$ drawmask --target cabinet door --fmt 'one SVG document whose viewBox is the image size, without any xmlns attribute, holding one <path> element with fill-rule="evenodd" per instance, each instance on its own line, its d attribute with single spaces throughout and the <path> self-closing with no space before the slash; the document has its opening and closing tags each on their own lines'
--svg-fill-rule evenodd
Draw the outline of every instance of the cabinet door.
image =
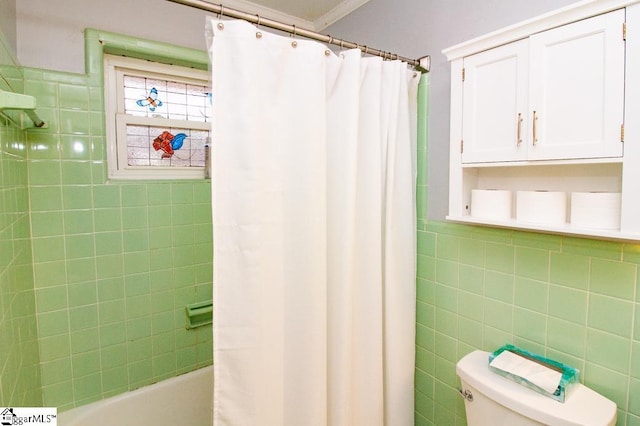
<svg viewBox="0 0 640 426">
<path fill-rule="evenodd" d="M 617 157 L 622 155 L 621 127 L 623 123 L 624 85 L 624 59 L 625 49 L 623 36 L 624 10 L 619 10 L 530 36 L 530 113 L 531 143 L 528 150 L 529 159 L 555 159 Z"/>
<path fill-rule="evenodd" d="M 461 159 L 463 163 L 510 161 L 526 159 L 526 142 L 522 139 L 527 133 L 527 94 L 528 40 L 522 40 L 464 58 L 463 107 L 462 135 L 463 143 Z"/>
</svg>

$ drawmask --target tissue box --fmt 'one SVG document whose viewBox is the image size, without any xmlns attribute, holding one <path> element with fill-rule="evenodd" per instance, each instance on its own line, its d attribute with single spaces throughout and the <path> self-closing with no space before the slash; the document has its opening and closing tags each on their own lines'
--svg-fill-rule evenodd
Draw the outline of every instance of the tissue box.
<svg viewBox="0 0 640 426">
<path fill-rule="evenodd" d="M 525 378 L 507 371 L 489 365 L 489 369 L 494 372 L 529 388 L 544 395 L 563 403 L 579 382 L 579 370 L 561 363 L 510 345 L 505 345 L 489 355 L 489 364 L 499 355 L 504 351 L 508 351 L 512 353 L 550 369 L 559 372 L 561 375 L 558 386 L 554 392 L 550 392 L 533 383 Z"/>
</svg>

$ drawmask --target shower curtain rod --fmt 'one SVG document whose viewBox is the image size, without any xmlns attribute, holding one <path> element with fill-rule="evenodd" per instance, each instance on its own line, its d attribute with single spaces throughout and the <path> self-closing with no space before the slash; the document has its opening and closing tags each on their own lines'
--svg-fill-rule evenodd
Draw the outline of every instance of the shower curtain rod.
<svg viewBox="0 0 640 426">
<path fill-rule="evenodd" d="M 328 44 L 336 45 L 342 48 L 356 48 L 361 50 L 366 54 L 377 56 L 392 60 L 400 60 L 412 66 L 416 69 L 422 72 L 429 72 L 430 68 L 430 57 L 428 55 L 418 59 L 411 59 L 392 53 L 370 48 L 366 46 L 336 38 L 313 31 L 280 22 L 231 8 L 226 7 L 221 4 L 215 4 L 201 0 L 166 0 L 171 2 L 180 4 L 203 10 L 224 16 L 244 20 L 262 26 L 286 32 L 291 34 L 319 41 Z"/>
</svg>

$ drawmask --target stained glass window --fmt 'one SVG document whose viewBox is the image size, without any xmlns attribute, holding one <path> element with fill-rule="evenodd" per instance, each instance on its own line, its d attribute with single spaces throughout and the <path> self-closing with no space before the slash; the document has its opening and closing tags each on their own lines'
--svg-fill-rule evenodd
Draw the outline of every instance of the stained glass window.
<svg viewBox="0 0 640 426">
<path fill-rule="evenodd" d="M 124 75 L 124 95 L 125 113 L 138 116 L 153 117 L 160 117 L 170 119 L 206 122 L 210 111 L 210 99 L 207 85 L 199 85 L 127 75 Z M 149 100 L 152 96 L 154 102 L 163 102 L 160 106 L 156 107 L 151 104 Z M 150 94 L 155 89 L 154 95 Z M 144 100 L 144 102 L 137 101 Z"/>
<path fill-rule="evenodd" d="M 192 167 L 204 167 L 204 146 L 207 142 L 208 131 L 168 127 L 170 128 L 135 125 L 127 125 L 127 164 L 134 166 L 169 166 Z M 169 148 L 163 149 L 163 144 L 168 145 L 180 135 L 186 135 L 183 139 L 183 145 L 178 149 L 170 148 L 173 152 L 169 156 L 166 152 Z M 162 138 L 166 134 L 171 136 Z"/>
<path fill-rule="evenodd" d="M 116 167 L 109 165 L 110 176 L 116 178 L 191 178 L 204 176 L 205 146 L 209 139 L 211 96 L 207 78 L 209 74 L 204 71 L 126 58 L 106 56 L 106 79 L 114 82 L 108 86 L 115 87 L 116 96 L 110 101 L 114 122 L 114 130 L 106 136 L 115 138 L 116 147 L 110 150 Z"/>
</svg>

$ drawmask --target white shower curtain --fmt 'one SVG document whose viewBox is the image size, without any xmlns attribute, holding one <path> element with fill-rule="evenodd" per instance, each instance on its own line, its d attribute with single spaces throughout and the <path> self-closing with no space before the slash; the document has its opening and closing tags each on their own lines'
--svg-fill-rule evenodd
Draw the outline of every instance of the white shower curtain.
<svg viewBox="0 0 640 426">
<path fill-rule="evenodd" d="M 212 19 L 208 22 L 213 86 L 212 184 L 214 231 L 214 422 L 215 426 L 413 425 L 415 318 L 415 127 L 418 74 L 408 70 L 406 64 L 362 57 L 358 49 L 335 54 L 317 42 L 270 34 L 243 21 L 221 21 Z"/>
</svg>

